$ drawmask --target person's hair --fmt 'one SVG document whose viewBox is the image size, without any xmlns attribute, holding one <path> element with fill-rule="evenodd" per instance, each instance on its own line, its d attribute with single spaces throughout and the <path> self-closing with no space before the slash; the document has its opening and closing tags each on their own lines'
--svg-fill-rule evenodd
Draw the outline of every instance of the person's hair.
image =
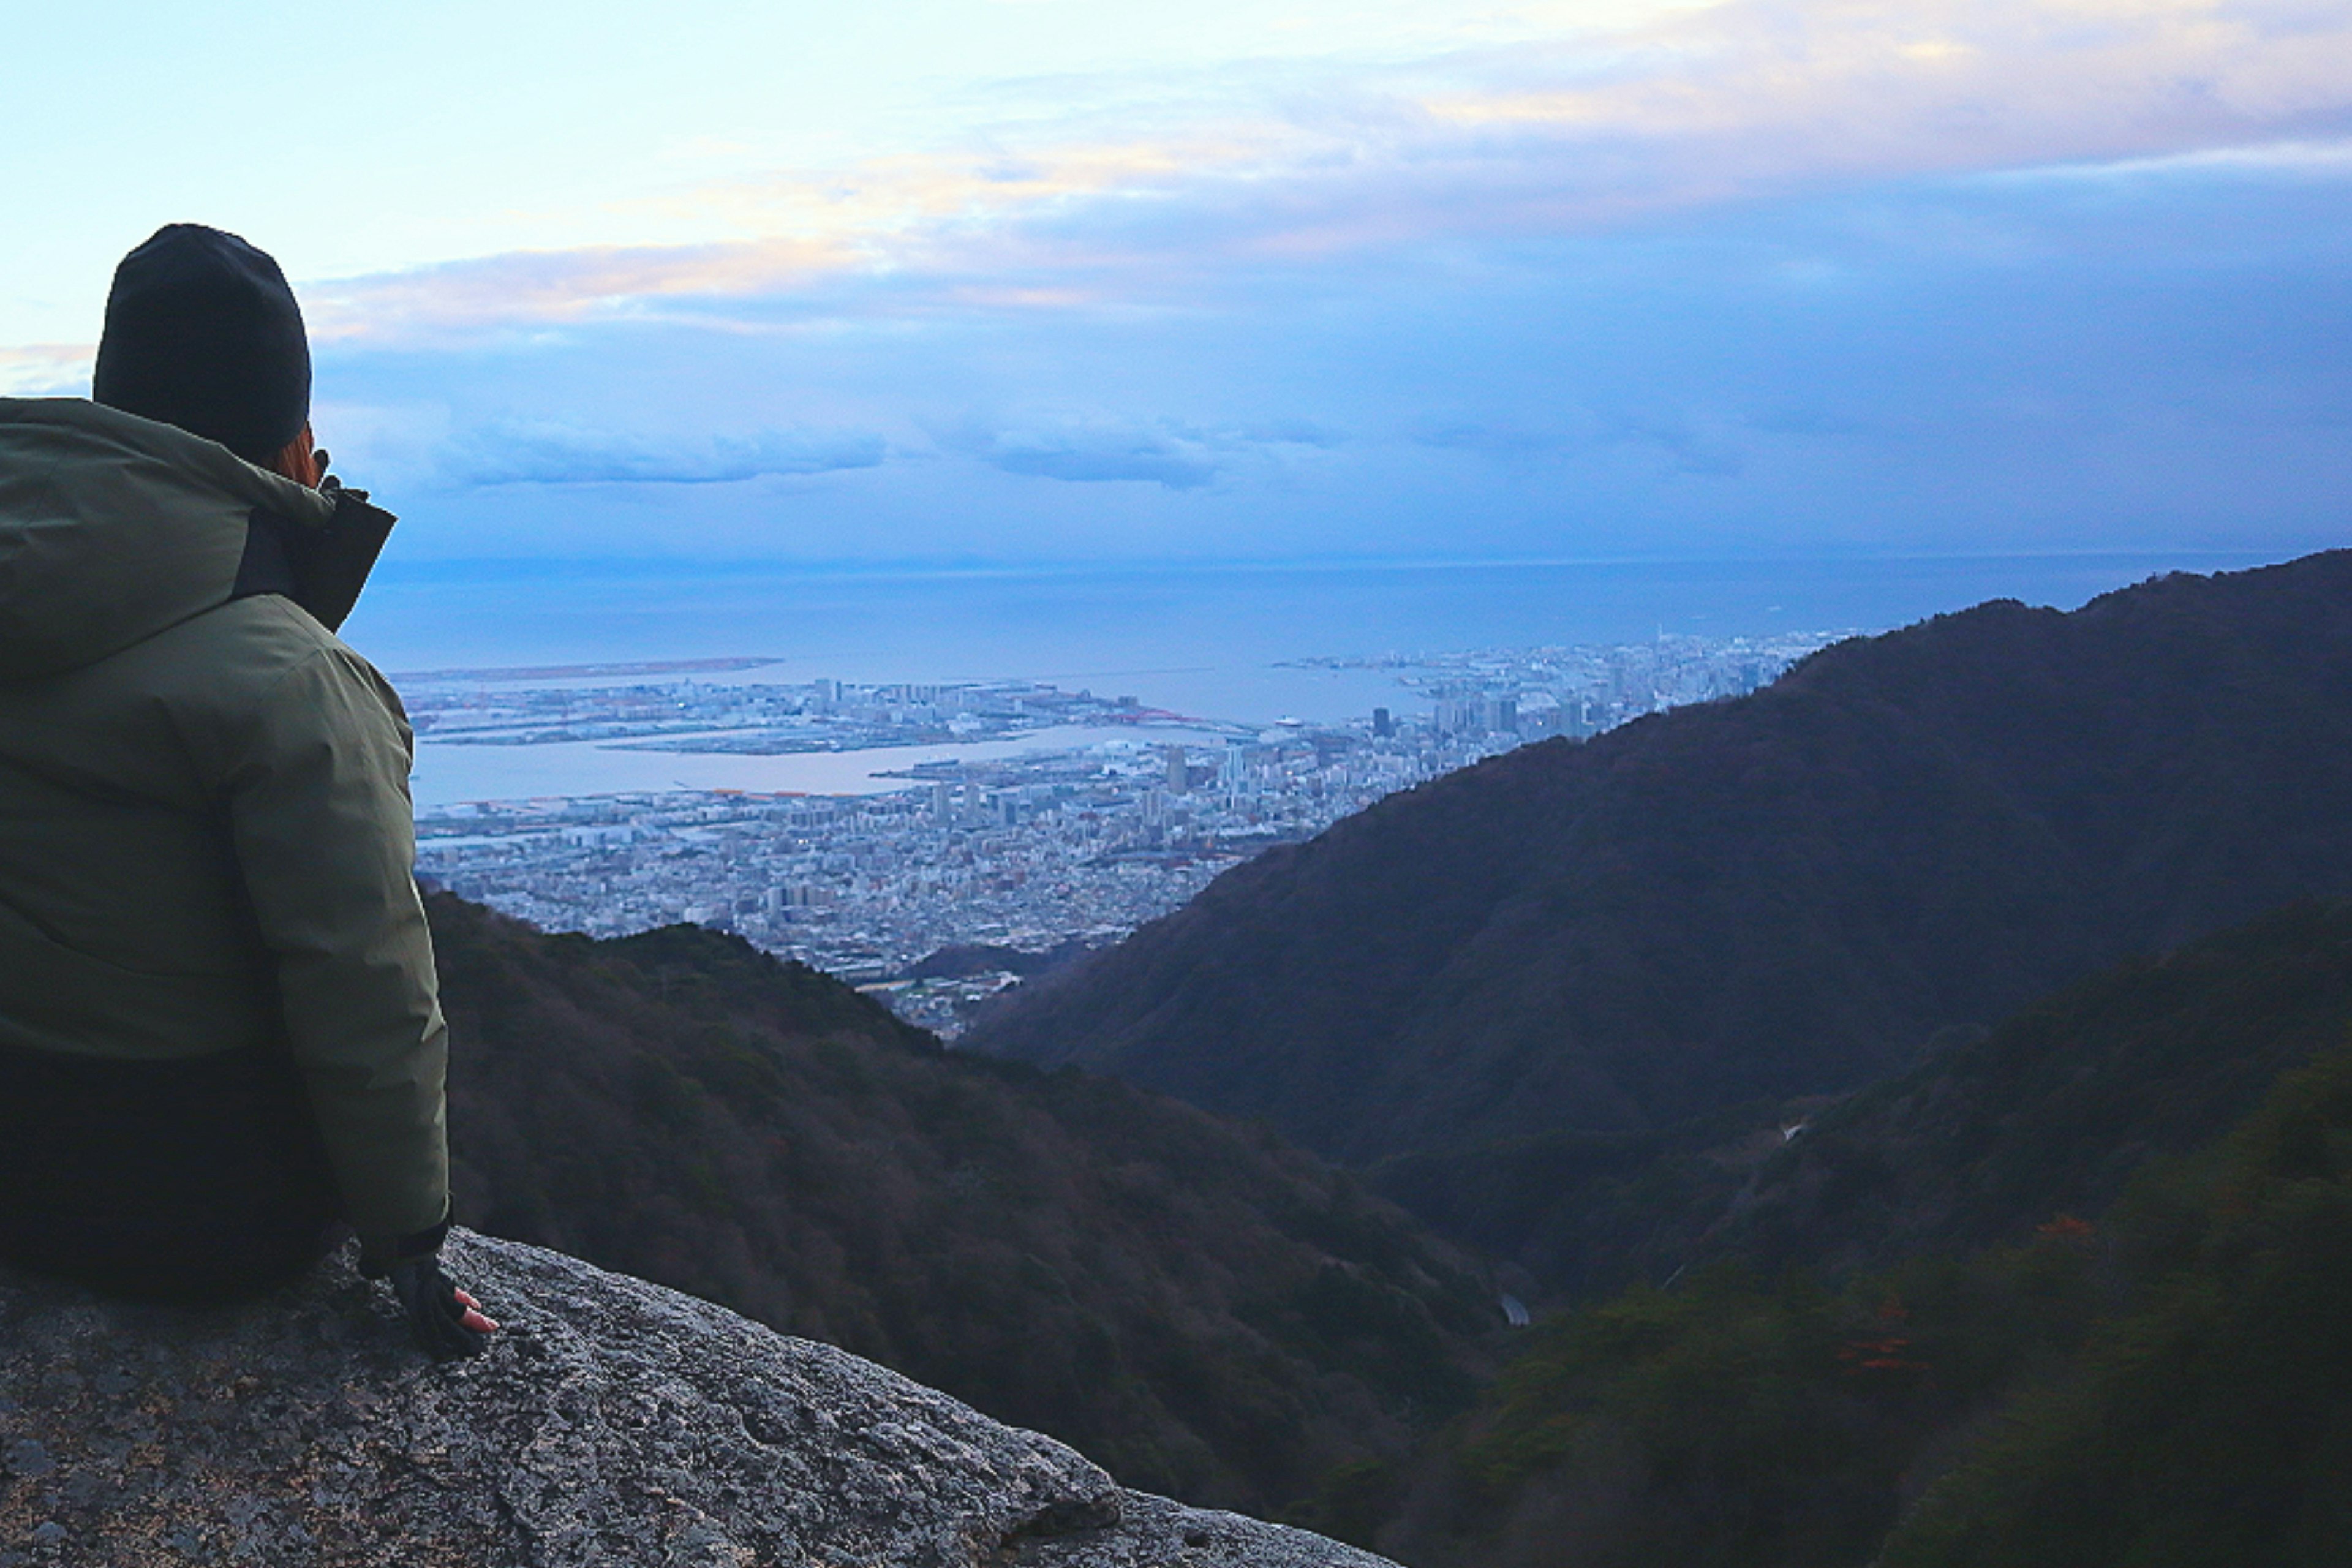
<svg viewBox="0 0 2352 1568">
<path fill-rule="evenodd" d="M 314 448 L 310 428 L 306 422 L 303 429 L 278 451 L 257 465 L 306 486 L 317 489 L 323 477 L 323 469 L 320 459 L 322 455 Z"/>
</svg>

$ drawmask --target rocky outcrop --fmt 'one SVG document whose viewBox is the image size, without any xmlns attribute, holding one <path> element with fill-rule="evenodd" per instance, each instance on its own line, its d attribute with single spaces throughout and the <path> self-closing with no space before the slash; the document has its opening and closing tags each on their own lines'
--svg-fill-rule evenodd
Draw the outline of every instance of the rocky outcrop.
<svg viewBox="0 0 2352 1568">
<path fill-rule="evenodd" d="M 1098 1468 L 1055 1440 L 994 1422 L 950 1398 L 843 1352 L 781 1335 L 718 1307 L 554 1253 L 457 1232 L 449 1265 L 505 1326 L 488 1355 L 437 1367 L 412 1350 L 388 1294 L 337 1258 L 283 1292 L 234 1306 L 194 1308 L 122 1302 L 50 1282 L 0 1272 L 0 1567 L 225 1563 L 566 1568 L 612 1564 L 935 1568 L 1382 1568 L 1381 1560 L 1308 1533 L 1124 1491 Z"/>
</svg>

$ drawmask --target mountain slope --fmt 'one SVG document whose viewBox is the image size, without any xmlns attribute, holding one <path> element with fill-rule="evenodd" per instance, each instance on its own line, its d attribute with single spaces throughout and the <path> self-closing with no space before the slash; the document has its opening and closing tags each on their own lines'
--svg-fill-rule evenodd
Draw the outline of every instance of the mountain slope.
<svg viewBox="0 0 2352 1568">
<path fill-rule="evenodd" d="M 2352 1016 L 2352 904 L 2297 903 L 2155 959 L 2132 960 L 2036 1003 L 1980 1037 L 1948 1041 L 1916 1068 L 1831 1103 L 1735 1109 L 1648 1134 L 1562 1134 L 1388 1162 L 1367 1173 L 1371 1183 L 1437 1227 L 1518 1264 L 1558 1292 L 1583 1296 L 1733 1257 L 1769 1273 L 1792 1261 L 1841 1275 L 1923 1253 L 2021 1241 L 2053 1214 L 2102 1211 L 2145 1164 L 2202 1146 L 2248 1111 L 2279 1073 L 2341 1039 Z"/>
<path fill-rule="evenodd" d="M 2021 1241 L 2052 1215 L 2102 1213 L 2145 1165 L 2202 1148 L 2252 1110 L 2281 1074 L 2342 1043 L 2352 1022 L 2352 904 L 2298 904 L 2152 961 L 2137 961 L 2074 986 L 1904 1077 L 1872 1088 L 1831 1109 L 1759 1169 L 1727 1216 L 1696 1245 L 1699 1257 L 1741 1256 L 1768 1269 L 1794 1259 L 1835 1271 L 1887 1264 L 1907 1256 Z"/>
<path fill-rule="evenodd" d="M 777 1327 L 866 1355 L 1006 1419 L 1068 1440 L 1133 1484 L 1200 1501 L 1271 1510 L 1299 1501 L 1333 1466 L 1403 1450 L 1425 1425 L 1469 1396 L 1477 1336 L 1500 1318 L 1460 1261 L 1349 1179 L 1277 1142 L 1119 1083 L 956 1056 L 835 980 L 695 927 L 606 941 L 547 934 L 444 894 L 428 900 L 452 1037 L 453 1177 L 459 1216 L 480 1230 L 546 1246 L 705 1297 Z"/>
<path fill-rule="evenodd" d="M 2070 1375 L 2020 1399 L 2000 1429 L 1933 1488 L 1895 1533 L 1880 1560 L 1888 1568 L 2006 1568 L 2060 1563 L 2098 1568 L 2163 1563 L 2295 1566 L 2341 1563 L 2352 1535 L 2352 1050 L 2338 1048 L 2282 1079 L 2257 1111 L 2212 1152 L 2134 1194 L 2117 1226 L 2127 1310 L 2099 1325 Z"/>
<path fill-rule="evenodd" d="M 1798 1182 L 1806 1132 L 1759 1176 L 1766 1190 L 1794 1182 L 1813 1202 L 1775 1237 L 1782 1250 L 1718 1253 L 1669 1279 L 1576 1307 L 1538 1326 L 1471 1412 L 1402 1470 L 1367 1472 L 1351 1532 L 1419 1568 L 1596 1568 L 1662 1563 L 1757 1568 L 1931 1564 L 2337 1563 L 2352 1520 L 2352 909 L 2284 910 L 2155 963 L 2134 963 L 2040 1005 L 1904 1082 L 1858 1096 L 1817 1131 L 1848 1142 L 1832 1172 L 1885 1160 L 1847 1202 L 1824 1197 L 1840 1181 Z"/>
<path fill-rule="evenodd" d="M 965 1044 L 1020 1059 L 1095 1066 L 1226 1113 L 1262 1116 L 1312 1148 L 1351 1162 L 1561 1131 L 1652 1130 L 1717 1107 L 1846 1089 L 1904 1066 L 1939 1028 L 1980 1025 L 2134 952 L 2160 951 L 2303 895 L 2352 893 L 2352 552 L 2336 552 L 2250 573 L 2157 579 L 2065 614 L 2002 601 L 1822 652 L 1753 697 L 1654 716 L 1589 742 L 1533 745 L 1382 802 L 1306 845 L 1276 850 L 1224 875 L 1185 909 L 1003 1005 Z"/>
</svg>

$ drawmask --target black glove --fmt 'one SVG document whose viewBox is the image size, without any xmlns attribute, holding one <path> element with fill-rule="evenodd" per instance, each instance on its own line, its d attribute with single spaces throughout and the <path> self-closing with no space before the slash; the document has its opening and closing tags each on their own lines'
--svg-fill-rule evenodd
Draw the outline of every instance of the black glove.
<svg viewBox="0 0 2352 1568">
<path fill-rule="evenodd" d="M 389 1283 L 406 1313 L 414 1338 L 421 1349 L 438 1362 L 480 1354 L 488 1347 L 489 1334 L 466 1325 L 467 1307 L 457 1299 L 456 1285 L 440 1269 L 437 1254 L 393 1263 L 388 1271 Z"/>
<path fill-rule="evenodd" d="M 458 1299 L 457 1287 L 439 1268 L 438 1250 L 450 1226 L 446 1216 L 440 1224 L 392 1243 L 387 1252 L 373 1245 L 363 1245 L 358 1268 L 363 1278 L 387 1279 L 406 1314 L 417 1345 L 438 1362 L 481 1353 L 488 1346 L 488 1333 L 466 1325 L 467 1304 Z"/>
</svg>

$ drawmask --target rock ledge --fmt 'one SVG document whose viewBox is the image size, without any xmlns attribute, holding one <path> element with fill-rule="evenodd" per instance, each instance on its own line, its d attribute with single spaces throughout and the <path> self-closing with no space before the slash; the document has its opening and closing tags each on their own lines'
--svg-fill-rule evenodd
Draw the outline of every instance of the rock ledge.
<svg viewBox="0 0 2352 1568">
<path fill-rule="evenodd" d="M 410 1349 L 389 1295 L 339 1258 L 281 1294 L 233 1307 L 190 1309 L 126 1303 L 0 1271 L 0 1567 L 225 1563 L 490 1568 L 672 1564 L 686 1568 L 1393 1568 L 1382 1560 L 1312 1534 L 1125 1491 L 1078 1454 L 838 1350 L 778 1334 L 718 1307 L 539 1248 L 456 1232 L 450 1265 L 506 1327 L 489 1355 L 438 1368 Z"/>
</svg>

